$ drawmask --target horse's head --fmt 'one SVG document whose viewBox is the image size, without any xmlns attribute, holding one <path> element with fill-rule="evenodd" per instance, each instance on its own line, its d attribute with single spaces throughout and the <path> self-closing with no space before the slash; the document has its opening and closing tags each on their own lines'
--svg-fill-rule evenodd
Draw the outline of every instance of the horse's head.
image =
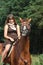
<svg viewBox="0 0 43 65">
<path fill-rule="evenodd" d="M 31 18 L 29 19 L 24 19 L 20 18 L 21 26 L 21 32 L 22 36 L 25 36 L 29 34 L 30 30 L 30 27 L 31 23 L 30 25 Z"/>
</svg>

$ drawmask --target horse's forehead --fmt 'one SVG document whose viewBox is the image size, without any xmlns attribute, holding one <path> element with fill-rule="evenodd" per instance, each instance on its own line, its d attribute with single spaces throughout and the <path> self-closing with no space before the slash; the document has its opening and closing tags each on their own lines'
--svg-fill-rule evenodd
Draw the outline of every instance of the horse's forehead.
<svg viewBox="0 0 43 65">
<path fill-rule="evenodd" d="M 21 23 L 21 25 L 28 25 L 28 23 L 24 21 L 24 22 Z"/>
<path fill-rule="evenodd" d="M 30 24 L 28 21 L 28 19 L 22 19 L 21 25 L 23 26 L 25 26 L 23 25 L 28 26 L 28 24 Z"/>
<path fill-rule="evenodd" d="M 27 23 L 29 21 L 26 19 L 22 19 L 24 20 L 22 21 Z"/>
</svg>

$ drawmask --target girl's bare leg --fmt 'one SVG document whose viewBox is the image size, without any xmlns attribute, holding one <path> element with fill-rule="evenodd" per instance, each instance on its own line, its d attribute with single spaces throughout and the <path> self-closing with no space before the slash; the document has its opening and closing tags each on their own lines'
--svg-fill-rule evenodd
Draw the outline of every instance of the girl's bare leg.
<svg viewBox="0 0 43 65">
<path fill-rule="evenodd" d="M 7 44 L 4 51 L 2 53 L 2 57 L 1 62 L 3 62 L 6 56 L 9 49 L 11 45 L 9 44 Z"/>
</svg>

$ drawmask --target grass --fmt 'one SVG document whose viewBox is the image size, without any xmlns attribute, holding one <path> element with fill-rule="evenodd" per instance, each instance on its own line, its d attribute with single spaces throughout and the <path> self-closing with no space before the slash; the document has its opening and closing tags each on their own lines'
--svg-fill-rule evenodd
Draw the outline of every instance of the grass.
<svg viewBox="0 0 43 65">
<path fill-rule="evenodd" d="M 41 55 L 31 55 L 32 63 L 31 65 L 43 65 L 43 54 L 39 54 Z"/>
<path fill-rule="evenodd" d="M 41 55 L 31 55 L 31 59 L 32 61 L 31 65 L 43 65 L 43 54 L 39 54 Z M 4 65 L 2 64 L 4 63 L 0 64 L 0 65 Z M 0 58 L 1 60 L 1 55 Z M 5 64 L 8 65 L 10 64 Z"/>
</svg>

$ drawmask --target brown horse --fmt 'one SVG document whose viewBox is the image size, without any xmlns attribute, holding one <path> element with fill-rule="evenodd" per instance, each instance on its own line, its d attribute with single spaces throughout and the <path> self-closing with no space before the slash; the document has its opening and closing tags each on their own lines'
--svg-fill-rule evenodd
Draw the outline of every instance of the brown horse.
<svg viewBox="0 0 43 65">
<path fill-rule="evenodd" d="M 16 43 L 9 57 L 5 59 L 7 60 L 4 60 L 5 64 L 8 63 L 11 65 L 31 65 L 31 61 L 30 50 L 30 42 L 29 35 L 28 35 L 30 32 L 30 23 L 31 19 L 21 19 L 20 17 L 21 25 L 21 38 L 17 44 Z M 4 44 L 0 43 L 0 55 L 2 53 L 3 49 L 3 45 Z"/>
<path fill-rule="evenodd" d="M 20 55 L 19 58 L 18 65 L 31 65 L 31 61 L 30 50 L 30 41 L 29 37 L 30 29 L 30 24 L 31 18 L 29 19 L 24 19 L 20 18 L 21 24 L 21 39 L 19 43 L 20 43 L 20 45 L 19 49 L 20 49 L 21 49 Z M 20 51 L 20 50 L 17 50 L 19 51 Z"/>
</svg>

